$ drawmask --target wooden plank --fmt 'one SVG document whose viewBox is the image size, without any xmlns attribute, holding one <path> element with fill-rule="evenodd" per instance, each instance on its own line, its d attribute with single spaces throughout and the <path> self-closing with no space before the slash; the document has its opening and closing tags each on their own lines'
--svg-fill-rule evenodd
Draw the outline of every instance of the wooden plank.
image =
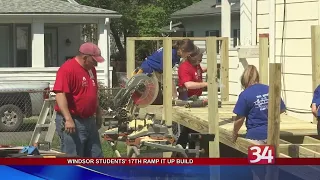
<svg viewBox="0 0 320 180">
<path fill-rule="evenodd" d="M 301 145 L 292 144 L 289 142 L 284 140 L 280 140 L 281 145 L 279 145 L 279 152 L 287 155 L 293 158 L 318 158 L 320 157 L 320 153 L 317 152 L 307 148 L 308 147 L 299 146 Z"/>
<path fill-rule="evenodd" d="M 260 34 L 259 37 L 259 67 L 260 83 L 264 84 L 268 84 L 268 63 L 269 65 L 268 57 L 269 51 L 268 53 L 269 46 L 268 42 L 269 38 L 269 34 Z"/>
<path fill-rule="evenodd" d="M 303 144 L 320 144 L 320 140 L 314 138 L 309 136 L 305 136 L 303 140 Z"/>
<path fill-rule="evenodd" d="M 133 72 L 135 68 L 135 40 L 128 37 L 127 36 L 126 47 L 126 66 L 127 78 L 131 78 Z M 127 146 L 127 154 L 128 156 L 131 150 L 131 147 L 129 146 Z"/>
<path fill-rule="evenodd" d="M 319 152 L 320 152 L 320 140 L 314 138 L 309 136 L 305 136 L 303 140 L 302 146 L 314 151 Z M 317 144 L 314 146 L 308 146 L 308 144 Z"/>
<path fill-rule="evenodd" d="M 221 73 L 221 80 L 222 84 L 224 87 L 220 89 L 222 90 L 221 99 L 224 101 L 228 101 L 229 99 L 229 38 L 224 38 L 222 42 L 221 59 L 221 63 L 220 61 L 221 67 L 220 71 Z"/>
<path fill-rule="evenodd" d="M 127 61 L 126 65 L 127 77 L 130 78 L 131 78 L 133 72 L 135 68 L 135 41 L 132 39 L 128 37 L 126 43 L 126 57 Z"/>
<path fill-rule="evenodd" d="M 218 105 L 218 93 L 217 91 L 218 89 L 216 81 L 217 67 L 217 62 L 216 41 L 216 37 L 208 37 L 206 40 L 207 61 L 208 69 L 207 73 L 208 75 L 208 118 L 209 116 L 208 122 L 209 134 L 214 134 L 215 136 L 214 140 L 213 142 L 209 142 L 209 157 L 212 158 L 216 157 L 216 158 L 220 157 L 219 142 L 219 126 Z"/>
<path fill-rule="evenodd" d="M 163 37 L 127 37 L 127 42 L 130 41 L 158 41 L 163 40 Z"/>
<path fill-rule="evenodd" d="M 279 143 L 280 133 L 280 114 L 281 94 L 281 63 L 271 63 L 270 66 L 269 88 L 269 92 L 268 113 L 268 135 L 267 142 L 269 145 L 273 145 L 274 147 L 278 147 Z M 279 157 L 279 151 L 276 151 L 276 157 Z"/>
<path fill-rule="evenodd" d="M 172 125 L 172 76 L 172 39 L 169 37 L 165 37 L 163 41 L 164 52 L 163 53 L 163 103 L 164 107 L 163 112 L 163 119 L 168 127 L 171 127 Z M 163 153 L 163 157 L 171 157 L 171 153 Z M 169 128 L 169 133 L 172 134 L 172 128 Z"/>
<path fill-rule="evenodd" d="M 197 119 L 197 118 L 198 117 L 194 116 L 193 117 L 185 113 L 177 113 L 174 108 L 173 115 L 173 120 L 178 123 L 184 126 L 188 127 L 201 133 L 208 133 L 209 131 L 207 121 L 201 119 Z M 220 127 L 219 130 L 219 138 L 220 142 L 241 152 L 247 154 L 249 146 L 254 145 L 254 142 L 246 139 L 242 137 L 239 137 L 235 143 L 232 142 L 232 131 L 230 131 Z M 291 158 L 289 156 L 282 153 L 280 153 L 279 157 L 287 158 Z M 197 120 L 195 122 L 194 118 L 195 119 Z"/>
<path fill-rule="evenodd" d="M 285 114 L 281 114 L 281 121 L 280 136 L 291 136 L 296 135 L 294 136 L 305 135 L 315 135 L 317 134 L 315 130 L 317 125 L 304 121 L 303 121 Z M 208 107 L 200 108 L 189 108 L 179 107 L 175 106 L 173 112 L 183 116 L 190 116 L 190 122 L 185 122 L 186 126 L 196 130 L 198 130 L 194 128 L 203 128 L 208 129 Z M 219 115 L 219 123 L 220 127 L 230 131 L 232 131 L 233 127 L 233 123 L 231 119 L 234 115 L 232 112 L 233 108 L 228 108 L 226 111 L 223 107 L 218 109 Z M 240 130 L 239 134 L 246 134 L 246 128 L 244 125 Z M 200 126 L 202 127 L 197 127 Z"/>
</svg>

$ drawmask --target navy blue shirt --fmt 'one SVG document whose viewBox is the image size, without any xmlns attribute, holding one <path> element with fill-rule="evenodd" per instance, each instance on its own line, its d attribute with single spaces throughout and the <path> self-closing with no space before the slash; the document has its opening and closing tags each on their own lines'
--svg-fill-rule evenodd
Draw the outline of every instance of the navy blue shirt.
<svg viewBox="0 0 320 180">
<path fill-rule="evenodd" d="M 151 55 L 146 58 L 145 61 L 143 61 L 140 67 L 143 71 L 145 73 L 151 73 L 154 71 L 161 73 L 163 72 L 163 48 L 160 48 Z M 172 49 L 172 68 L 177 64 L 180 62 L 180 57 L 178 56 L 177 51 L 176 49 Z"/>
<path fill-rule="evenodd" d="M 312 104 L 316 104 L 316 106 L 317 108 L 320 104 L 320 84 L 314 91 L 311 105 L 312 107 Z M 318 116 L 319 118 L 320 116 L 320 109 L 319 109 L 317 114 Z"/>
<path fill-rule="evenodd" d="M 246 138 L 254 140 L 263 140 L 267 139 L 268 123 L 268 100 L 269 86 L 262 84 L 255 84 L 250 86 L 240 93 L 238 100 L 234 108 L 233 112 L 239 116 L 243 116 L 246 117 L 246 122 L 245 122 L 247 130 Z M 285 104 L 281 98 L 281 107 L 280 105 L 281 111 L 286 109 Z"/>
</svg>

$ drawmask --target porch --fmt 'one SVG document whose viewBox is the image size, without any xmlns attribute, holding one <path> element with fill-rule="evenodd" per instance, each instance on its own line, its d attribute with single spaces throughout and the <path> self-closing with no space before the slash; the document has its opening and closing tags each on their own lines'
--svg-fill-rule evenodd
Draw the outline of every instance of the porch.
<svg viewBox="0 0 320 180">
<path fill-rule="evenodd" d="M 97 43 L 101 50 L 101 54 L 107 60 L 97 66 L 98 79 L 107 86 L 112 86 L 111 78 L 112 68 L 110 65 L 110 24 L 111 18 L 118 18 L 122 16 L 114 11 L 85 6 L 57 0 L 49 1 L 43 1 L 41 5 L 36 0 L 31 0 L 27 2 L 18 0 L 23 7 L 21 10 L 19 6 L 14 6 L 9 3 L 8 7 L 0 7 L 0 81 L 42 81 L 49 82 L 53 87 L 56 72 L 61 65 L 69 58 L 77 55 L 79 46 L 86 41 L 91 41 Z M 92 27 L 87 35 L 83 31 L 85 25 Z"/>
<path fill-rule="evenodd" d="M 54 84 L 56 72 L 61 65 L 68 59 L 76 55 L 77 55 L 79 46 L 86 41 L 86 36 L 82 33 L 84 24 L 89 26 L 93 24 L 65 23 L 20 23 L 4 24 L 0 24 L 0 48 L 0 77 L 1 81 L 13 81 L 17 80 L 30 81 L 43 81 L 48 82 L 52 85 Z M 93 27 L 96 27 L 93 37 L 97 37 L 96 41 L 101 49 L 102 55 L 106 60 L 106 62 L 97 66 L 98 79 L 107 86 L 112 84 L 111 80 L 112 68 L 110 65 L 109 52 L 109 30 L 105 23 L 97 24 Z"/>
</svg>

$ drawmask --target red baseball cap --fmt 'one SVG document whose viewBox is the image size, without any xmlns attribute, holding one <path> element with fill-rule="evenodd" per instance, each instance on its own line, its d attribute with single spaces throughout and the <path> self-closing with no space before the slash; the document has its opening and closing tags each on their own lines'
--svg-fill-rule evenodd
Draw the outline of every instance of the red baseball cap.
<svg viewBox="0 0 320 180">
<path fill-rule="evenodd" d="M 97 45 L 93 43 L 89 42 L 85 42 L 87 43 L 84 43 L 80 46 L 79 51 L 81 53 L 85 55 L 87 55 L 92 56 L 94 60 L 100 63 L 104 62 L 105 60 L 101 55 L 101 51 Z"/>
</svg>

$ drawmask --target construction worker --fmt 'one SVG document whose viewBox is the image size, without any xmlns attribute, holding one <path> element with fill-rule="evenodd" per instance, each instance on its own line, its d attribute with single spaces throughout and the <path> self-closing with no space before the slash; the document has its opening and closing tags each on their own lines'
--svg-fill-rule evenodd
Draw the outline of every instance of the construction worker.
<svg viewBox="0 0 320 180">
<path fill-rule="evenodd" d="M 66 61 L 59 69 L 57 72 L 56 79 L 53 90 L 56 95 L 56 99 L 57 103 L 54 110 L 57 112 L 56 119 L 56 129 L 61 141 L 61 151 L 68 155 L 82 157 L 103 157 L 101 146 L 100 137 L 98 130 L 102 124 L 102 120 L 97 93 L 98 93 L 98 87 L 97 76 L 95 66 L 99 63 L 103 63 L 105 58 L 101 57 L 101 52 L 97 45 L 90 43 L 83 43 L 79 49 L 79 54 L 75 57 Z"/>
<path fill-rule="evenodd" d="M 185 61 L 180 64 L 178 70 L 179 86 L 178 84 L 179 99 L 182 100 L 188 100 L 188 98 L 196 96 L 197 97 L 201 96 L 202 94 L 203 88 L 207 87 L 207 82 L 203 82 L 202 77 L 202 73 L 205 73 L 207 70 L 207 68 L 203 68 L 199 65 L 202 61 L 203 54 L 205 50 L 200 48 L 196 47 L 195 51 L 188 56 Z M 188 134 L 191 133 L 197 133 L 191 129 L 188 128 L 180 125 L 181 127 L 181 133 L 177 142 L 177 144 L 181 145 L 185 148 L 188 142 Z M 195 144 L 193 142 L 189 142 L 189 148 L 191 149 L 195 148 Z"/>
<path fill-rule="evenodd" d="M 207 71 L 207 67 L 201 67 L 200 64 L 202 61 L 202 57 L 205 50 L 197 47 L 193 53 L 189 55 L 189 56 L 185 61 L 180 64 L 178 69 L 179 87 L 179 99 L 183 100 L 187 100 L 189 98 L 193 96 L 198 96 L 198 97 L 202 95 L 203 88 L 207 87 L 207 82 L 203 82 L 202 75 L 204 73 Z"/>
<path fill-rule="evenodd" d="M 317 132 L 319 136 L 320 134 L 320 115 L 319 111 L 320 103 L 320 84 L 314 91 L 313 97 L 311 105 L 311 109 L 314 116 L 315 117 L 317 118 Z"/>
<path fill-rule="evenodd" d="M 133 74 L 146 73 L 150 74 L 153 73 L 157 78 L 159 82 L 159 86 L 162 87 L 162 83 L 163 83 L 162 79 L 163 67 L 163 48 L 160 48 L 151 55 L 146 58 L 142 63 L 140 67 L 135 70 Z M 196 46 L 194 45 L 193 41 L 192 41 L 188 39 L 185 39 L 181 40 L 175 41 L 172 47 L 172 68 L 177 64 L 179 63 L 181 58 L 185 58 L 189 56 L 194 50 Z M 161 90 L 160 89 L 157 99 L 156 99 L 154 104 L 161 104 L 163 103 L 163 99 Z M 173 83 L 173 98 L 175 99 L 177 96 L 177 94 L 174 82 Z"/>
<path fill-rule="evenodd" d="M 236 141 L 240 129 L 246 118 L 246 123 L 247 131 L 246 138 L 252 140 L 256 143 L 262 144 L 266 143 L 267 138 L 268 112 L 268 101 L 269 85 L 259 84 L 259 75 L 256 67 L 252 65 L 248 65 L 248 67 L 244 71 L 241 77 L 241 84 L 244 90 L 238 97 L 238 99 L 233 111 L 237 115 L 235 119 L 234 125 L 233 136 L 233 140 Z M 284 103 L 281 99 L 281 113 L 285 112 L 286 108 Z"/>
<path fill-rule="evenodd" d="M 256 67 L 252 65 L 248 65 L 248 66 L 244 71 L 241 77 L 241 84 L 244 90 L 240 94 L 237 101 L 233 111 L 233 113 L 237 115 L 234 119 L 234 126 L 232 138 L 235 143 L 238 137 L 238 133 L 243 124 L 246 118 L 246 124 L 247 130 L 246 139 L 248 139 L 254 144 L 267 144 L 268 120 L 268 101 L 269 85 L 259 84 L 259 75 L 258 71 Z M 265 167 L 251 167 L 254 178 L 252 179 L 264 179 L 266 173 Z M 280 113 L 285 112 L 286 108 L 284 103 L 281 98 Z"/>
</svg>

